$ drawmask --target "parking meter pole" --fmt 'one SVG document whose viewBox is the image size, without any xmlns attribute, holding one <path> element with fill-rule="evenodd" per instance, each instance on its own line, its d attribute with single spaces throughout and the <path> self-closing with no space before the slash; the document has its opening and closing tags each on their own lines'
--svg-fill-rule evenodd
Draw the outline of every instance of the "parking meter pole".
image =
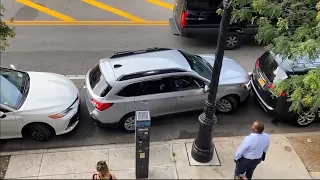
<svg viewBox="0 0 320 180">
<path fill-rule="evenodd" d="M 135 122 L 136 128 L 135 132 L 136 152 L 136 177 L 137 179 L 142 178 L 148 178 L 149 166 L 149 157 L 150 137 L 150 131 L 151 121 L 149 111 L 136 111 L 135 116 Z"/>
<path fill-rule="evenodd" d="M 231 18 L 232 8 L 231 4 L 231 0 L 225 0 L 223 3 L 223 8 L 222 19 L 220 23 L 220 30 L 218 38 L 217 49 L 213 70 L 211 81 L 209 88 L 208 97 L 205 104 L 204 111 L 198 118 L 200 123 L 198 134 L 197 138 L 194 140 L 192 148 L 191 153 L 192 158 L 198 162 L 204 163 L 212 160 L 214 151 L 214 145 L 212 140 L 213 138 L 214 126 L 217 122 L 217 118 L 215 114 L 216 110 L 216 105 L 215 105 L 220 75 L 222 64 L 225 48 L 227 34 L 229 29 L 229 25 Z"/>
</svg>

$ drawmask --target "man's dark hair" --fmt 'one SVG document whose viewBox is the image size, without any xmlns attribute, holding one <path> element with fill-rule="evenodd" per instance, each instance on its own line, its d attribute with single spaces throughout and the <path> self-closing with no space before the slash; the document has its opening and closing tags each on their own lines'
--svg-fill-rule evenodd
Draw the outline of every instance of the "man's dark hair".
<svg viewBox="0 0 320 180">
<path fill-rule="evenodd" d="M 258 133 L 262 133 L 264 130 L 264 124 L 262 122 L 256 121 L 255 120 L 256 126 L 256 130 L 257 128 Z"/>
</svg>

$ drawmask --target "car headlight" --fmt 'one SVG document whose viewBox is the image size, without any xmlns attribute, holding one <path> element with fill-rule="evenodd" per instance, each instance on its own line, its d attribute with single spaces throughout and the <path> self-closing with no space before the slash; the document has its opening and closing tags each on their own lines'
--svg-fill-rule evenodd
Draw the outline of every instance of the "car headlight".
<svg viewBox="0 0 320 180">
<path fill-rule="evenodd" d="M 73 108 L 67 108 L 67 109 L 57 114 L 50 115 L 49 117 L 53 119 L 57 119 L 62 118 L 68 114 L 72 109 Z"/>
</svg>

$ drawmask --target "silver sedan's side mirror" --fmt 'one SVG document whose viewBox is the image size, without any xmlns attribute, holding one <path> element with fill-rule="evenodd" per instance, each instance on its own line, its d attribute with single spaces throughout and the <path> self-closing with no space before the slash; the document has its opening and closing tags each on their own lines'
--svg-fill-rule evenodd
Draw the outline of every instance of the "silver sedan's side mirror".
<svg viewBox="0 0 320 180">
<path fill-rule="evenodd" d="M 209 86 L 207 85 L 205 85 L 203 89 L 204 93 L 210 92 L 209 91 Z"/>
</svg>

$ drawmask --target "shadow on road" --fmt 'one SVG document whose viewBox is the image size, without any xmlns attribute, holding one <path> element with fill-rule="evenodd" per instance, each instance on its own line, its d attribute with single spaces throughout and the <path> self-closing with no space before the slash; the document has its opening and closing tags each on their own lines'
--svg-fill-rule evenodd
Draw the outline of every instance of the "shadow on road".
<svg viewBox="0 0 320 180">
<path fill-rule="evenodd" d="M 179 37 L 180 38 L 176 40 L 181 42 L 179 43 L 185 44 L 192 47 L 194 47 L 192 46 L 200 48 L 203 47 L 216 47 L 217 43 L 217 37 L 215 37 L 204 39 L 195 39 Z M 255 37 L 245 37 L 241 42 L 241 44 L 239 48 L 244 47 L 252 47 L 259 46 L 263 47 L 263 45 L 258 45 L 254 38 Z"/>
<path fill-rule="evenodd" d="M 102 145 L 120 143 L 129 143 L 134 142 L 134 134 L 130 134 L 124 133 L 117 129 L 105 128 L 100 128 L 95 125 L 89 117 L 84 104 L 82 102 L 81 107 L 81 117 L 79 125 L 74 131 L 64 135 L 54 137 L 51 141 L 42 143 L 27 139 L 12 139 L 0 141 L 0 151 L 11 151 L 35 149 L 57 148 L 83 146 L 96 145 Z M 243 104 L 239 111 L 232 115 L 226 115 L 218 114 L 218 121 L 215 130 L 215 136 L 238 136 L 250 134 L 251 125 L 254 120 L 259 120 L 265 123 L 267 133 L 288 133 L 311 132 L 320 131 L 320 123 L 315 123 L 308 127 L 303 128 L 299 128 L 287 123 L 272 124 L 272 118 L 265 113 L 255 99 L 251 98 L 247 103 Z M 153 118 L 151 133 L 151 141 L 161 141 L 179 139 L 184 139 L 195 138 L 197 134 L 199 125 L 198 120 L 198 115 L 202 112 L 191 112 L 158 118 Z"/>
</svg>

